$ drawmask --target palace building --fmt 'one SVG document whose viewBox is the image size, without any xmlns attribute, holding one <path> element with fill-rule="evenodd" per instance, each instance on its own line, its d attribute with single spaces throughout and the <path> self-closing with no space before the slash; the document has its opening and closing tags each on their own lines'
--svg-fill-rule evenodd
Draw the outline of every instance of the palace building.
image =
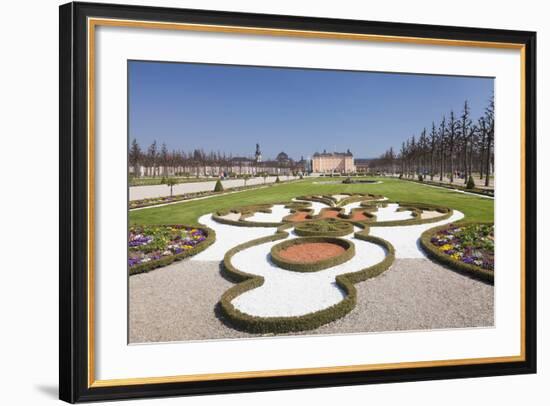
<svg viewBox="0 0 550 406">
<path fill-rule="evenodd" d="M 316 173 L 349 173 L 356 172 L 356 169 L 353 155 L 349 149 L 344 153 L 337 152 L 327 153 L 326 150 L 321 153 L 314 153 L 312 161 L 312 170 Z"/>
</svg>

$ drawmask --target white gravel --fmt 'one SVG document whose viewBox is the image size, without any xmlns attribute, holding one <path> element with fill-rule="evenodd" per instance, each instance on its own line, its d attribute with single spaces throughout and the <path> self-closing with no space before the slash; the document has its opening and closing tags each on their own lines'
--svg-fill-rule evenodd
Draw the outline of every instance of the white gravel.
<svg viewBox="0 0 550 406">
<path fill-rule="evenodd" d="M 231 212 L 227 214 L 222 216 L 218 216 L 222 219 L 234 221 L 238 221 L 240 219 L 241 215 L 241 213 L 235 213 Z"/>
<path fill-rule="evenodd" d="M 327 207 L 332 207 L 323 203 L 314 201 L 305 200 L 301 200 L 294 198 L 293 201 L 300 202 L 305 202 L 310 203 L 310 206 L 308 208 L 313 210 L 313 214 L 319 214 L 320 210 Z"/>
<path fill-rule="evenodd" d="M 344 214 L 348 214 L 350 213 L 352 209 L 361 207 L 361 202 L 359 201 L 360 202 L 355 202 L 347 204 L 343 206 L 342 206 Z"/>
<path fill-rule="evenodd" d="M 370 235 L 379 237 L 388 241 L 394 246 L 396 258 L 426 258 L 426 256 L 419 246 L 418 240 L 423 232 L 434 227 L 457 221 L 465 217 L 463 213 L 455 210 L 450 218 L 438 222 L 415 225 L 404 226 L 384 227 L 374 227 L 370 228 Z"/>
<path fill-rule="evenodd" d="M 396 211 L 399 207 L 398 203 L 392 203 L 387 205 L 387 207 L 379 207 L 377 211 L 372 213 L 376 216 L 376 222 L 389 221 L 395 221 L 411 219 L 412 217 L 412 212 L 407 210 L 408 211 Z"/>
<path fill-rule="evenodd" d="M 290 271 L 279 268 L 269 261 L 269 253 L 272 246 L 281 242 L 281 240 L 251 247 L 236 254 L 232 260 L 233 265 L 243 272 L 263 276 L 265 280 L 263 286 L 244 293 L 233 300 L 233 305 L 239 310 L 250 315 L 266 317 L 283 316 L 298 316 L 317 311 L 331 306 L 343 300 L 344 295 L 335 282 L 335 277 L 341 274 L 358 271 L 382 261 L 385 256 L 385 250 L 376 244 L 356 239 L 351 235 L 344 237 L 350 240 L 355 244 L 356 252 L 355 256 L 345 263 L 321 271 L 306 273 Z M 289 239 L 294 238 L 292 234 Z"/>
<path fill-rule="evenodd" d="M 274 205 L 271 209 L 271 213 L 256 212 L 253 216 L 247 217 L 243 221 L 264 222 L 281 222 L 283 218 L 290 214 L 290 209 L 284 207 L 284 205 Z"/>
<path fill-rule="evenodd" d="M 207 214 L 199 218 L 199 223 L 204 225 L 212 229 L 216 232 L 216 241 L 208 248 L 191 258 L 191 261 L 221 261 L 228 250 L 238 245 L 251 240 L 274 234 L 277 228 L 272 227 L 248 227 L 232 226 L 219 223 L 211 219 L 211 214 Z"/>
<path fill-rule="evenodd" d="M 337 201 L 341 201 L 342 199 L 350 197 L 348 196 L 350 195 L 340 194 L 335 194 L 337 195 L 332 195 L 332 197 L 334 197 Z"/>
</svg>

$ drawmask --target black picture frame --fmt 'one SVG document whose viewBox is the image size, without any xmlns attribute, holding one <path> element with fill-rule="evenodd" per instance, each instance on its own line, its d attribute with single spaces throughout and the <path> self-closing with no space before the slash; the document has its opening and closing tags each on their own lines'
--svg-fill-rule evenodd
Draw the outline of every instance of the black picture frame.
<svg viewBox="0 0 550 406">
<path fill-rule="evenodd" d="M 151 7 L 85 3 L 76 2 L 60 6 L 60 77 L 60 100 L 59 111 L 60 133 L 60 250 L 59 299 L 60 333 L 59 351 L 60 355 L 59 398 L 68 402 L 77 402 L 136 398 L 259 391 L 457 378 L 536 373 L 536 36 L 535 32 L 334 19 Z M 281 29 L 467 41 L 477 41 L 523 45 L 525 56 L 524 111 L 525 153 L 524 216 L 522 220 L 525 228 L 524 335 L 525 360 L 464 365 L 436 366 L 353 372 L 346 372 L 181 382 L 154 383 L 95 387 L 90 385 L 88 373 L 89 361 L 88 344 L 89 336 L 87 307 L 90 293 L 86 272 L 88 264 L 88 222 L 87 213 L 89 202 L 87 168 L 88 163 L 87 138 L 88 113 L 87 102 L 87 21 L 89 17 Z"/>
</svg>

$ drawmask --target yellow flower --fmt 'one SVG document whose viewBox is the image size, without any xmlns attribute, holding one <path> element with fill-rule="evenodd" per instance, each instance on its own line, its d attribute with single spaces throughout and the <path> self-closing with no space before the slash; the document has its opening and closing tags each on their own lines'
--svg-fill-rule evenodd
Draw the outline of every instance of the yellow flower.
<svg viewBox="0 0 550 406">
<path fill-rule="evenodd" d="M 448 244 L 446 244 L 444 245 L 439 247 L 439 250 L 444 251 L 445 251 L 449 250 L 453 248 L 452 245 Z"/>
</svg>

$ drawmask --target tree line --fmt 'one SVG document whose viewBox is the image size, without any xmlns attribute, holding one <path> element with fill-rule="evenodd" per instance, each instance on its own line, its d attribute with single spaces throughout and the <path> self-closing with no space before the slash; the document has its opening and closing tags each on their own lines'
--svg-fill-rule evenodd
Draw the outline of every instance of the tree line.
<svg viewBox="0 0 550 406">
<path fill-rule="evenodd" d="M 129 170 L 132 176 L 139 177 L 143 174 L 140 168 L 144 168 L 143 176 L 148 177 L 173 176 L 187 176 L 218 175 L 223 172 L 230 173 L 235 170 L 238 175 L 249 172 L 245 167 L 255 167 L 257 175 L 261 173 L 263 169 L 283 168 L 294 170 L 295 162 L 279 162 L 257 163 L 247 158 L 237 158 L 227 154 L 213 151 L 207 152 L 201 149 L 195 149 L 191 151 L 175 150 L 169 150 L 164 142 L 159 146 L 155 140 L 145 149 L 140 146 L 136 139 L 133 139 L 130 144 L 128 155 Z M 270 167 L 266 168 L 267 163 Z"/>
<path fill-rule="evenodd" d="M 465 184 L 469 178 L 475 174 L 481 179 L 485 179 L 485 186 L 488 186 L 494 163 L 494 97 L 491 97 L 483 115 L 474 121 L 471 116 L 469 104 L 466 100 L 459 116 L 452 110 L 437 123 L 432 121 L 430 128 L 423 128 L 419 134 L 413 135 L 402 143 L 400 150 L 396 152 L 393 147 L 389 149 L 371 164 L 371 169 L 385 172 L 398 173 L 402 176 L 412 178 L 421 176 L 432 180 L 437 179 L 441 182 L 448 179 L 452 183 L 459 177 L 464 179 Z"/>
</svg>

